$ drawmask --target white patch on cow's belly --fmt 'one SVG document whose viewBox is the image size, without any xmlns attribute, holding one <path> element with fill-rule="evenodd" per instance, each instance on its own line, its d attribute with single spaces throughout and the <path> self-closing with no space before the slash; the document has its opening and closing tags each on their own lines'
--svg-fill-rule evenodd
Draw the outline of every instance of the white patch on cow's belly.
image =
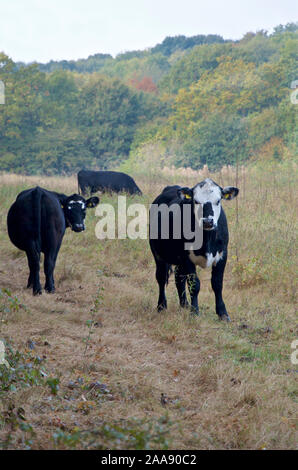
<svg viewBox="0 0 298 470">
<path fill-rule="evenodd" d="M 195 255 L 194 251 L 190 251 L 189 253 L 189 257 L 192 262 L 196 265 L 198 265 L 202 268 L 205 268 L 210 267 L 213 265 L 215 266 L 222 257 L 223 256 L 223 252 L 217 252 L 215 256 L 212 255 L 212 253 L 208 253 L 207 252 L 205 256 L 198 255 L 200 256 Z"/>
</svg>

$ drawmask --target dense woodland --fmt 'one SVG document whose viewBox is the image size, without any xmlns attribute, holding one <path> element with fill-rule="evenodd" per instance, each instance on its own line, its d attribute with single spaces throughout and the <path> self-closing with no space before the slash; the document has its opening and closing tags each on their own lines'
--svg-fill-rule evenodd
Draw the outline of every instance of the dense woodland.
<svg viewBox="0 0 298 470">
<path fill-rule="evenodd" d="M 83 168 L 106 169 L 120 167 L 137 171 L 149 161 L 158 166 L 170 166 L 200 168 L 206 164 L 213 170 L 229 164 L 263 158 L 281 160 L 293 157 L 297 152 L 297 107 L 290 102 L 291 83 L 298 78 L 298 24 L 278 25 L 271 34 L 263 31 L 247 34 L 239 41 L 225 40 L 217 35 L 208 35 L 167 37 L 163 42 L 150 49 L 123 53 L 115 57 L 99 53 L 80 60 L 30 64 L 16 63 L 4 53 L 0 53 L 0 78 L 5 84 L 5 105 L 0 105 L 0 170 L 28 174 L 68 174 Z"/>
</svg>

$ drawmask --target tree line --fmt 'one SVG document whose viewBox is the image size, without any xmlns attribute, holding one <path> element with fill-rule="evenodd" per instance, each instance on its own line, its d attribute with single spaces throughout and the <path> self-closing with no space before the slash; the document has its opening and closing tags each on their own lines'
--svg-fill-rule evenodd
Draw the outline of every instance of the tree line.
<svg viewBox="0 0 298 470">
<path fill-rule="evenodd" d="M 127 52 L 114 58 L 107 54 L 98 54 L 82 60 L 27 64 L 16 63 L 4 53 L 0 53 L 0 79 L 5 83 L 5 105 L 0 105 L 0 170 L 29 174 L 59 174 L 70 173 L 82 168 L 113 168 L 126 161 L 133 168 L 136 161 L 152 146 L 159 148 L 163 164 L 199 168 L 206 164 L 213 169 L 255 158 L 283 159 L 285 155 L 294 155 L 297 150 L 297 107 L 290 102 L 291 83 L 298 79 L 297 58 L 298 43 L 297 24 L 277 25 L 272 34 L 262 31 L 246 34 L 240 41 L 228 41 L 216 35 L 166 38 L 162 43 L 148 50 Z"/>
</svg>

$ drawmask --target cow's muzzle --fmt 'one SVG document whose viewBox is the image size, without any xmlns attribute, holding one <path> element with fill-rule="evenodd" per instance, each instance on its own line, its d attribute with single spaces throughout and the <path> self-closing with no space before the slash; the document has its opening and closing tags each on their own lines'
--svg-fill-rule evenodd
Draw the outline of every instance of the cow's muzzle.
<svg viewBox="0 0 298 470">
<path fill-rule="evenodd" d="M 215 227 L 214 223 L 213 218 L 209 218 L 209 217 L 207 218 L 202 218 L 203 228 L 205 230 L 213 230 Z"/>
<path fill-rule="evenodd" d="M 73 224 L 72 226 L 72 230 L 76 232 L 80 232 L 85 230 L 85 225 L 83 224 Z"/>
</svg>

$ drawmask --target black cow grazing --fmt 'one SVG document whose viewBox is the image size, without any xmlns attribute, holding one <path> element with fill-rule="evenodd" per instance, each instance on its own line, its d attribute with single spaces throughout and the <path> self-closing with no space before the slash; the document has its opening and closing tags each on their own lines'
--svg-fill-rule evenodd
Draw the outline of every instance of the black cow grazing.
<svg viewBox="0 0 298 470">
<path fill-rule="evenodd" d="M 222 188 L 209 178 L 194 186 L 192 189 L 175 186 L 167 186 L 153 203 L 157 211 L 157 217 L 152 217 L 153 205 L 150 210 L 150 245 L 156 264 L 156 277 L 159 287 L 158 311 L 168 307 L 165 293 L 165 289 L 171 269 L 171 265 L 175 265 L 175 282 L 181 306 L 184 307 L 188 306 L 185 288 L 187 282 L 191 300 L 191 311 L 195 314 L 199 314 L 198 301 L 198 296 L 200 288 L 200 282 L 196 273 L 196 264 L 203 268 L 212 267 L 211 285 L 215 294 L 216 306 L 216 312 L 220 319 L 230 321 L 222 296 L 223 278 L 228 252 L 228 242 L 229 236 L 226 216 L 221 205 L 221 199 L 231 200 L 238 195 L 238 188 L 232 187 Z M 161 227 L 164 218 L 161 211 L 162 204 L 168 209 L 169 219 L 169 231 L 167 237 L 162 236 Z M 199 245 L 192 249 L 195 236 L 184 238 L 185 229 L 190 233 L 196 234 L 200 229 L 201 239 Z M 173 227 L 176 222 L 180 224 L 181 230 L 178 237 L 174 235 Z M 189 212 L 189 219 L 182 217 L 178 220 L 179 213 Z M 185 227 L 185 219 L 189 226 Z"/>
<path fill-rule="evenodd" d="M 25 251 L 27 256 L 30 273 L 27 286 L 28 288 L 32 287 L 34 296 L 42 293 L 39 276 L 40 262 L 40 252 L 44 253 L 45 290 L 52 294 L 55 290 L 54 279 L 53 274 L 57 257 L 66 228 L 70 226 L 73 231 L 78 232 L 85 230 L 84 220 L 86 215 L 86 208 L 95 207 L 99 202 L 99 198 L 95 197 L 85 200 L 82 196 L 75 194 L 68 196 L 36 187 L 22 192 L 18 195 L 16 200 L 12 205 L 8 213 L 7 219 L 8 233 L 11 241 L 18 248 Z"/>
<path fill-rule="evenodd" d="M 91 194 L 98 191 L 105 192 L 126 192 L 132 195 L 136 194 L 141 195 L 142 193 L 131 176 L 121 172 L 111 171 L 93 171 L 81 170 L 78 174 L 78 184 L 79 194 L 81 189 L 82 195 L 86 195 L 89 190 Z"/>
</svg>

